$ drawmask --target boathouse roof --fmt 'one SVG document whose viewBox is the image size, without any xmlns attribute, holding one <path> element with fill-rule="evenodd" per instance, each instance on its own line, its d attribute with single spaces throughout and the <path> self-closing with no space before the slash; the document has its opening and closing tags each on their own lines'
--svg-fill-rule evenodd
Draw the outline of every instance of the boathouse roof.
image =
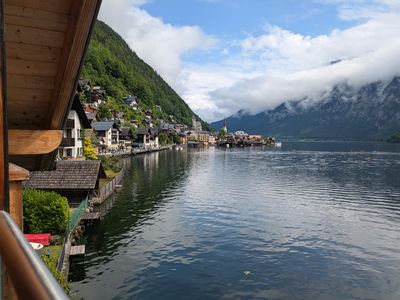
<svg viewBox="0 0 400 300">
<path fill-rule="evenodd" d="M 56 165 L 56 169 L 52 171 L 38 171 L 30 172 L 30 176 L 28 181 L 24 182 L 24 188 L 30 188 L 46 190 L 91 190 L 96 189 L 97 185 L 98 179 L 102 178 L 106 178 L 105 172 L 100 160 L 72 161 L 67 160 L 65 161 L 58 161 Z"/>
</svg>

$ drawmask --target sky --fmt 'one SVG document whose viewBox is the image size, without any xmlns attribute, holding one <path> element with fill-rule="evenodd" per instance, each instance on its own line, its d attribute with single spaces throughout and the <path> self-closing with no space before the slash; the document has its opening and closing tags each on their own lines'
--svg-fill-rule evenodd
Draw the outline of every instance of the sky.
<svg viewBox="0 0 400 300">
<path fill-rule="evenodd" d="M 154 68 L 200 117 L 209 122 L 220 120 L 242 110 L 253 114 L 273 108 L 286 101 L 307 99 L 308 104 L 317 102 L 337 84 L 344 83 L 357 87 L 380 80 L 385 81 L 400 73 L 400 0 L 189 0 L 103 0 L 99 18 L 119 33 L 142 59 Z"/>
</svg>

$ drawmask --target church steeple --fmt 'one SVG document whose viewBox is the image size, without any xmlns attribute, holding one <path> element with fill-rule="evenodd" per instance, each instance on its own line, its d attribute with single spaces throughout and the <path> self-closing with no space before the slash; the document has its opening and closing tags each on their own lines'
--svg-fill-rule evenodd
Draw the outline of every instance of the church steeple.
<svg viewBox="0 0 400 300">
<path fill-rule="evenodd" d="M 227 126 L 226 117 L 224 120 L 224 127 L 221 129 L 226 132 L 224 133 L 228 133 Z"/>
</svg>

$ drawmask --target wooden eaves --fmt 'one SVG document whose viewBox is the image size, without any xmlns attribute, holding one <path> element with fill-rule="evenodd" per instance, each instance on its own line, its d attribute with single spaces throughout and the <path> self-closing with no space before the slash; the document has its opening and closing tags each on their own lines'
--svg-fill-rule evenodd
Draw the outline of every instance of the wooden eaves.
<svg viewBox="0 0 400 300">
<path fill-rule="evenodd" d="M 63 128 L 73 101 L 79 75 L 94 24 L 101 4 L 101 0 L 0 0 L 0 60 L 1 64 L 0 135 L 0 210 L 5 210 L 9 212 L 18 226 L 22 227 L 22 181 L 28 179 L 29 171 L 48 169 L 54 160 L 56 150 L 61 142 Z M 13 299 L 17 297 L 6 276 L 6 297 Z M 20 287 L 16 289 L 17 294 L 25 292 Z M 23 275 L 22 271 L 17 273 Z"/>
</svg>

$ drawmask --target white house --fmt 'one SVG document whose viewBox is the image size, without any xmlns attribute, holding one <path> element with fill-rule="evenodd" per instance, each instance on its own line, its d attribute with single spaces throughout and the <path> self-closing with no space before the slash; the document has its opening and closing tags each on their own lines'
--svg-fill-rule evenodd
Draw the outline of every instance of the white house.
<svg viewBox="0 0 400 300">
<path fill-rule="evenodd" d="M 137 97 L 135 96 L 130 95 L 126 97 L 125 96 L 123 100 L 133 109 L 136 110 L 138 109 Z"/>
<path fill-rule="evenodd" d="M 133 144 L 137 147 L 139 147 L 147 149 L 157 149 L 159 146 L 159 129 L 157 128 L 138 128 L 137 133 L 137 138 L 135 143 Z"/>
<path fill-rule="evenodd" d="M 96 133 L 101 145 L 109 149 L 117 149 L 119 146 L 119 137 L 120 129 L 114 121 L 103 121 L 99 122 L 92 123 L 92 127 Z"/>
<path fill-rule="evenodd" d="M 71 109 L 69 113 L 68 118 L 63 131 L 63 137 L 62 141 L 58 150 L 58 159 L 78 159 L 83 158 L 83 143 L 84 129 L 88 129 L 91 128 L 90 123 L 85 113 L 84 109 L 77 96 L 75 96 Z"/>
</svg>

